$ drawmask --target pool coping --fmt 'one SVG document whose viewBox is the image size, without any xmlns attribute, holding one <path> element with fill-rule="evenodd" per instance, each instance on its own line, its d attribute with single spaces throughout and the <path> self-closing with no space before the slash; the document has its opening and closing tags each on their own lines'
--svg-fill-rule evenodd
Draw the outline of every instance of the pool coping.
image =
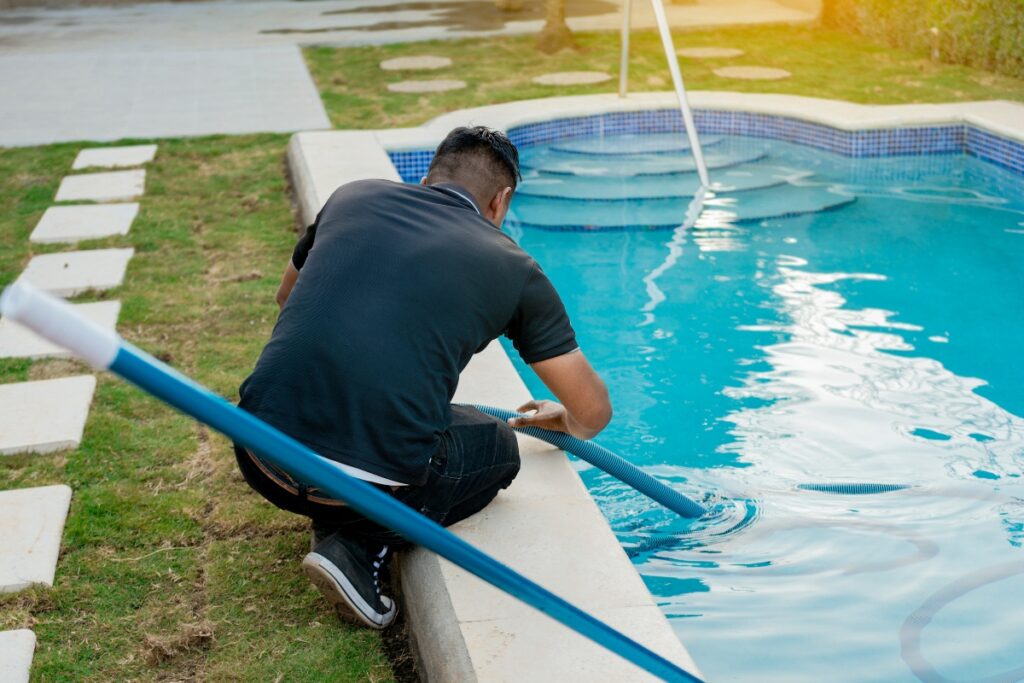
<svg viewBox="0 0 1024 683">
<path fill-rule="evenodd" d="M 698 675 L 698 668 L 664 616 L 564 454 L 528 437 L 519 437 L 524 465 L 518 480 L 483 512 L 451 528 L 460 536 Z M 427 681 L 595 681 L 648 680 L 637 669 L 535 611 L 520 604 L 430 552 L 419 549 L 406 554 L 401 564 L 403 599 L 422 674 Z M 623 98 L 612 95 L 561 97 L 486 106 L 447 113 L 417 128 L 369 131 L 319 131 L 294 134 L 288 146 L 288 160 L 303 220 L 310 222 L 333 191 L 346 182 L 368 178 L 403 180 L 389 153 L 432 150 L 450 129 L 459 125 L 486 125 L 507 130 L 562 119 L 671 109 L 676 105 L 673 93 L 642 93 Z M 1005 101 L 926 105 L 862 105 L 807 97 L 719 92 L 693 92 L 689 99 L 696 110 L 750 113 L 853 132 L 953 125 L 969 126 L 1017 144 L 1024 142 L 1024 105 Z M 462 375 L 455 400 L 513 407 L 530 398 L 528 391 L 502 347 L 495 342 L 475 357 Z"/>
</svg>

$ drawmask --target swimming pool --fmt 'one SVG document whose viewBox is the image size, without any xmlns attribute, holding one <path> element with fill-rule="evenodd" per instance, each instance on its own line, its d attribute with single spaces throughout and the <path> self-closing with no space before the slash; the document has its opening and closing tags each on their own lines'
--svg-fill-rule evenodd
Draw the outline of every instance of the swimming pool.
<svg viewBox="0 0 1024 683">
<path fill-rule="evenodd" d="M 713 508 L 709 517 L 692 523 L 677 519 L 601 472 L 580 465 L 581 475 L 682 640 L 711 681 L 925 681 L 1024 679 L 1024 635 L 1016 612 L 1024 599 L 1024 359 L 1024 178 L 964 154 L 851 158 L 780 141 L 730 135 L 706 136 L 712 179 L 729 187 L 709 200 L 692 230 L 678 229 L 697 181 L 681 134 L 655 132 L 627 136 L 575 137 L 522 148 L 526 177 L 505 228 L 540 262 L 565 299 L 585 352 L 609 383 L 617 416 L 598 441 Z M 800 489 L 821 482 L 877 482 L 910 485 L 906 490 L 859 497 Z M 522 364 L 518 369 L 536 396 L 548 393 Z"/>
</svg>

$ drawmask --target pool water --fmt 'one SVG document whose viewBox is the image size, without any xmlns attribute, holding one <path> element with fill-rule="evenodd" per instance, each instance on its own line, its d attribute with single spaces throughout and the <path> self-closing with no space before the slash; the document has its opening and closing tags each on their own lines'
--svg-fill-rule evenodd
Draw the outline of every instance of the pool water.
<svg viewBox="0 0 1024 683">
<path fill-rule="evenodd" d="M 681 639 L 711 681 L 923 681 L 1024 679 L 1024 633 L 1019 614 L 1024 594 L 1024 179 L 964 155 L 852 159 L 777 141 L 725 136 L 710 140 L 711 178 L 725 189 L 709 197 L 694 225 L 681 228 L 698 182 L 681 136 L 577 139 L 523 150 L 525 178 L 504 228 L 539 261 L 564 298 L 584 352 L 609 384 L 616 418 L 596 440 L 711 508 L 704 520 L 682 521 L 612 478 L 577 461 L 581 475 Z M 910 488 L 872 495 L 845 495 L 802 489 L 800 485 L 836 482 L 902 483 Z M 521 362 L 519 370 L 536 397 L 551 395 Z"/>
</svg>

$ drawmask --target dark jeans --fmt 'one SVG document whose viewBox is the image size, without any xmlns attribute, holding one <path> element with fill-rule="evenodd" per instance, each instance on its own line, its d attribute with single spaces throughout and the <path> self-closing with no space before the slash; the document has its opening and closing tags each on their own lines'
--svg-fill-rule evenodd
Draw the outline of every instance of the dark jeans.
<svg viewBox="0 0 1024 683">
<path fill-rule="evenodd" d="M 467 406 L 452 405 L 452 426 L 441 435 L 440 446 L 430 461 L 427 482 L 421 486 L 392 487 L 383 485 L 374 485 L 394 498 L 438 523 L 448 526 L 468 517 L 484 508 L 500 490 L 509 486 L 519 471 L 520 462 L 517 442 L 513 431 L 507 424 Z M 304 486 L 286 474 L 255 461 L 250 453 L 236 444 L 235 449 L 240 469 L 248 484 L 269 501 L 281 509 L 310 517 L 317 528 L 336 529 L 346 534 L 399 547 L 409 543 L 395 533 L 381 526 L 340 502 L 326 497 L 313 485 Z"/>
</svg>

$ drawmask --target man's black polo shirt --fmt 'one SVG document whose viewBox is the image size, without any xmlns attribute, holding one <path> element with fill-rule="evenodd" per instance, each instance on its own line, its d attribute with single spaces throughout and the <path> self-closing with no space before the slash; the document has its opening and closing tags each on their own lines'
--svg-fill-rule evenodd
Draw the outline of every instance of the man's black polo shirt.
<svg viewBox="0 0 1024 683">
<path fill-rule="evenodd" d="M 296 247 L 292 262 L 302 272 L 251 375 L 242 385 L 240 406 L 331 459 L 404 484 L 421 484 L 441 433 L 450 426 L 450 405 L 460 373 L 471 357 L 499 335 L 507 334 L 527 364 L 562 355 L 576 348 L 575 336 L 560 298 L 536 262 L 511 239 L 480 215 L 468 192 L 456 186 L 419 186 L 376 180 L 352 182 L 336 190 Z"/>
</svg>

